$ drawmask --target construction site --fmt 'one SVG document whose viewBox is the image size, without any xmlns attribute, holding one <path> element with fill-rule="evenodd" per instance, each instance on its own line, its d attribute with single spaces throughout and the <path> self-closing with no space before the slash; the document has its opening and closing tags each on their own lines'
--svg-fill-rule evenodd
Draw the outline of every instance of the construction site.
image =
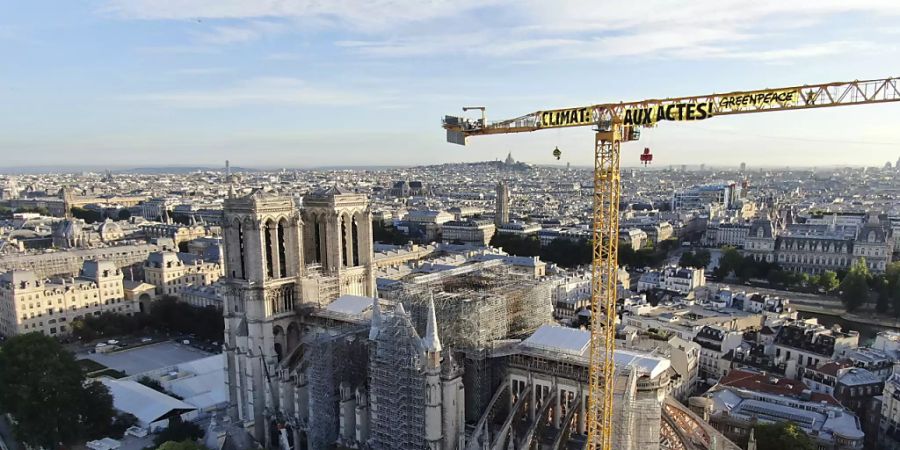
<svg viewBox="0 0 900 450">
<path fill-rule="evenodd" d="M 549 449 L 582 448 L 586 443 L 590 332 L 553 325 L 549 287 L 539 280 L 513 274 L 507 266 L 495 260 L 469 263 L 453 269 L 431 273 L 415 273 L 381 290 L 378 300 L 362 297 L 341 297 L 322 308 L 308 310 L 304 322 L 314 328 L 302 347 L 302 357 L 289 365 L 300 375 L 292 405 L 281 418 L 299 440 L 299 448 L 325 448 L 416 449 Z M 669 380 L 675 374 L 667 359 L 630 351 L 618 351 L 614 419 L 616 449 L 737 449 L 669 395 Z M 293 413 L 306 417 L 303 421 L 287 420 Z"/>
<path fill-rule="evenodd" d="M 540 111 L 510 120 L 487 122 L 484 117 L 474 120 L 449 116 L 443 121 L 450 142 L 462 144 L 470 137 L 586 125 L 596 129 L 593 213 L 591 228 L 593 246 L 589 330 L 567 328 L 554 324 L 550 288 L 535 274 L 522 274 L 502 259 L 470 260 L 458 265 L 423 264 L 397 279 L 373 279 L 372 217 L 364 196 L 333 187 L 309 195 L 314 201 L 300 208 L 289 198 L 258 192 L 226 200 L 224 213 L 226 256 L 226 353 L 232 418 L 269 448 L 302 449 L 350 448 L 367 449 L 600 449 L 604 450 L 685 449 L 719 450 L 739 448 L 671 396 L 677 376 L 670 360 L 644 351 L 616 349 L 619 199 L 621 194 L 620 143 L 640 139 L 640 129 L 665 121 L 695 121 L 725 115 L 900 101 L 895 78 L 623 103 L 609 103 L 562 110 Z M 647 148 L 640 160 L 649 163 L 653 156 Z M 305 248 L 296 237 L 306 236 Z"/>
<path fill-rule="evenodd" d="M 456 269 L 430 274 L 412 276 L 381 293 L 382 297 L 403 304 L 410 315 L 419 335 L 424 336 L 429 304 L 433 301 L 438 321 L 439 335 L 446 346 L 453 349 L 464 368 L 466 391 L 466 420 L 475 421 L 489 402 L 501 375 L 490 358 L 494 347 L 505 340 L 525 338 L 543 324 L 553 323 L 549 285 L 521 277 L 511 276 L 508 267 L 495 260 L 473 263 Z"/>
</svg>

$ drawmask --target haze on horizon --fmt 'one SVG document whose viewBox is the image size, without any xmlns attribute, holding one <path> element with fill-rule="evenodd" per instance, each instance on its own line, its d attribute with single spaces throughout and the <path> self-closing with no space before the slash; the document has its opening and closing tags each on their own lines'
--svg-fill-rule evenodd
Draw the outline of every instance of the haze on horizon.
<svg viewBox="0 0 900 450">
<path fill-rule="evenodd" d="M 467 148 L 446 144 L 439 120 L 466 105 L 485 105 L 489 119 L 508 118 L 542 109 L 611 101 L 624 101 L 900 75 L 900 2 L 893 0 L 848 1 L 696 1 L 686 5 L 668 1 L 618 2 L 471 0 L 424 2 L 413 0 L 354 1 L 108 0 L 73 2 L 38 0 L 0 4 L 0 51 L 5 63 L 0 73 L 0 168 L 65 165 L 125 167 L 211 165 L 227 159 L 241 167 L 288 167 L 406 165 L 501 159 L 511 150 L 516 158 L 536 164 L 554 164 L 551 149 L 560 146 L 565 161 L 580 166 L 591 164 L 591 130 L 582 129 L 474 139 Z M 641 142 L 626 145 L 622 164 L 635 165 L 640 147 L 652 147 L 656 164 L 782 166 L 881 165 L 900 156 L 899 104 L 886 104 L 784 113 L 721 117 L 699 123 L 663 125 L 644 132 Z"/>
</svg>

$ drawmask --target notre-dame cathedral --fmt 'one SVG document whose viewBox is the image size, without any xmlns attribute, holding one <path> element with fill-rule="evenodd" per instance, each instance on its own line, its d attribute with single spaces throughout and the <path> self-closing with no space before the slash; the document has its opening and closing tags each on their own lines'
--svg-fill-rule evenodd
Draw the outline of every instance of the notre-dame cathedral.
<svg viewBox="0 0 900 450">
<path fill-rule="evenodd" d="M 307 194 L 299 206 L 294 198 L 256 191 L 245 197 L 225 199 L 223 229 L 225 244 L 225 347 L 230 420 L 246 430 L 266 448 L 296 449 L 355 448 L 457 449 L 462 443 L 463 429 L 461 371 L 449 357 L 443 359 L 433 309 L 427 332 L 420 338 L 403 307 L 379 302 L 375 291 L 371 213 L 366 196 L 335 187 Z M 388 371 L 390 383 L 373 383 L 370 372 Z M 395 372 L 404 376 L 403 396 L 392 378 Z"/>
</svg>

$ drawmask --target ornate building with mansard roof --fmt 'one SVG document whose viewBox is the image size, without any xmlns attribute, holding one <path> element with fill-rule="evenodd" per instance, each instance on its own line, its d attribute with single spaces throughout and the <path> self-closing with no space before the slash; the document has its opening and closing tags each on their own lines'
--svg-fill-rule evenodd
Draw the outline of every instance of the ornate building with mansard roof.
<svg viewBox="0 0 900 450">
<path fill-rule="evenodd" d="M 848 223 L 838 224 L 836 215 L 832 215 L 829 223 L 795 223 L 779 220 L 780 226 L 776 226 L 768 216 L 764 214 L 762 218 L 753 221 L 743 249 L 744 254 L 752 256 L 757 260 L 776 263 L 784 269 L 811 274 L 819 274 L 827 270 L 837 271 L 846 270 L 857 260 L 864 259 L 870 271 L 877 273 L 883 272 L 891 259 L 894 246 L 894 238 L 876 214 L 870 214 L 855 224 Z"/>
</svg>

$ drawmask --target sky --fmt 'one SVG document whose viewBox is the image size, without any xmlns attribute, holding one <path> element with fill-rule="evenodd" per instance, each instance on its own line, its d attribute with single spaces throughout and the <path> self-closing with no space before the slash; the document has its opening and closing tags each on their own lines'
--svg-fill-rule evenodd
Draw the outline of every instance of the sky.
<svg viewBox="0 0 900 450">
<path fill-rule="evenodd" d="M 259 168 L 376 165 L 409 165 L 502 159 L 510 151 L 516 159 L 538 164 L 556 164 L 551 151 L 558 146 L 563 153 L 560 163 L 591 165 L 593 139 L 590 129 L 547 130 L 520 135 L 472 138 L 466 147 L 446 143 L 441 117 L 462 114 L 461 106 L 486 106 L 488 119 L 504 119 L 553 108 L 900 75 L 900 0 L 692 0 L 609 1 L 605 0 L 58 0 L 0 1 L 0 167 L 67 165 L 146 166 L 222 165 L 226 158 L 234 166 Z M 817 110 L 717 117 L 697 123 L 666 123 L 644 132 L 640 142 L 623 145 L 623 166 L 636 165 L 641 148 L 651 147 L 656 165 L 685 164 L 769 166 L 880 165 L 900 158 L 900 102 Z"/>
</svg>

